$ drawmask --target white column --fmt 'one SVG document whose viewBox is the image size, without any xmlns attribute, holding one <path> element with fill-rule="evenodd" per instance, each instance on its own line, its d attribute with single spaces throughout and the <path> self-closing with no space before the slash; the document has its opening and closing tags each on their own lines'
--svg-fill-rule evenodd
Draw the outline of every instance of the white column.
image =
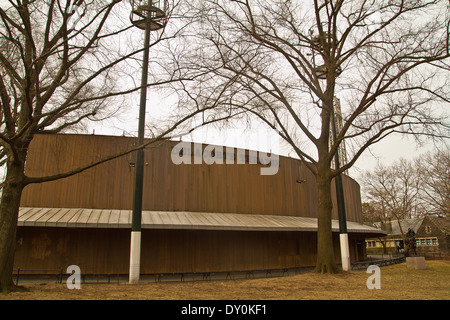
<svg viewBox="0 0 450 320">
<path fill-rule="evenodd" d="M 129 281 L 130 284 L 135 284 L 139 282 L 140 274 L 140 262 L 141 240 L 141 231 L 132 231 L 131 234 L 131 239 L 130 258 Z"/>
<path fill-rule="evenodd" d="M 342 267 L 343 271 L 349 271 L 350 269 L 350 256 L 349 252 L 348 235 L 347 233 L 341 233 L 340 236 L 340 245 L 341 255 Z"/>
</svg>

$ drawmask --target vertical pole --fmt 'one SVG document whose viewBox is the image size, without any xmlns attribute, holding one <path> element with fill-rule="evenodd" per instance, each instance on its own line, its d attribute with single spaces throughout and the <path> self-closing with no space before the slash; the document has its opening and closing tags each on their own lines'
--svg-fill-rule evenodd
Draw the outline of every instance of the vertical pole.
<svg viewBox="0 0 450 320">
<path fill-rule="evenodd" d="M 345 272 L 350 270 L 350 258 L 349 249 L 347 228 L 345 207 L 343 187 L 342 177 L 341 173 L 335 177 L 336 194 L 339 223 L 340 245 L 342 268 Z M 335 110 L 333 101 L 332 118 L 332 129 L 333 141 L 336 142 L 337 138 L 336 121 Z M 335 168 L 337 171 L 340 167 L 339 154 L 339 147 L 336 151 L 334 159 L 335 163 Z"/>
<path fill-rule="evenodd" d="M 139 282 L 140 274 L 141 235 L 142 197 L 143 199 L 143 181 L 144 159 L 144 149 L 140 149 L 136 151 L 136 157 L 135 176 L 133 202 L 130 256 L 129 281 L 130 284 L 135 284 Z M 145 33 L 143 59 L 141 84 L 139 116 L 138 133 L 138 145 L 143 145 L 144 141 L 146 104 L 147 94 L 148 69 L 150 34 L 150 26 L 147 22 L 145 29 Z"/>
</svg>

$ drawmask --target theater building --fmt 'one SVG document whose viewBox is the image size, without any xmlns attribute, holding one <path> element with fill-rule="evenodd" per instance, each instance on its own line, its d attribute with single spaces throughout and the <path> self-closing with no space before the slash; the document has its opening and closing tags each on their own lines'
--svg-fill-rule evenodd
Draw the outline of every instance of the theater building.
<svg viewBox="0 0 450 320">
<path fill-rule="evenodd" d="M 244 150 L 217 148 L 209 156 L 231 160 L 230 152 L 234 153 L 235 162 L 212 163 L 206 159 L 205 145 L 201 146 L 200 159 L 196 159 L 195 147 L 191 149 L 191 164 L 174 160 L 173 151 L 179 145 L 179 141 L 163 141 L 145 148 L 145 158 L 142 227 L 141 274 L 151 274 L 177 272 L 200 272 L 237 271 L 315 266 L 316 260 L 317 214 L 317 193 L 314 175 L 298 160 L 283 156 L 268 158 L 276 168 L 276 173 L 263 175 L 260 170 L 270 166 L 259 158 L 254 158 L 255 152 Z M 79 174 L 55 181 L 28 185 L 23 192 L 18 222 L 15 269 L 28 270 L 39 270 L 43 273 L 78 265 L 83 273 L 128 274 L 134 173 L 134 152 L 89 169 Z M 127 149 L 134 145 L 136 138 L 126 137 L 70 134 L 37 135 L 30 145 L 26 169 L 27 175 L 37 177 L 65 172 Z M 386 234 L 362 223 L 360 191 L 358 183 L 349 177 L 343 177 L 351 262 L 365 259 L 365 239 Z M 334 250 L 338 264 L 340 260 L 337 209 L 333 213 Z M 181 153 L 177 150 L 178 156 L 186 158 L 186 150 Z"/>
</svg>

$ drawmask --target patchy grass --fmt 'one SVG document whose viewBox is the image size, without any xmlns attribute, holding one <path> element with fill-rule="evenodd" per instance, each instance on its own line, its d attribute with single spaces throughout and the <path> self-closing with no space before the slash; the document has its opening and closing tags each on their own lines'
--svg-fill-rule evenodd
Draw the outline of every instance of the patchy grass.
<svg viewBox="0 0 450 320">
<path fill-rule="evenodd" d="M 381 289 L 375 289 L 369 290 L 365 284 L 370 275 L 364 270 L 332 275 L 326 274 L 307 273 L 289 277 L 242 280 L 212 281 L 173 283 L 158 283 L 133 285 L 125 284 L 82 284 L 81 290 L 70 290 L 63 284 L 30 285 L 27 292 L 16 292 L 5 295 L 0 295 L 0 300 L 37 300 L 41 299 L 50 300 L 125 300 L 129 299 L 138 300 L 325 300 L 428 300 L 450 300 L 450 261 L 426 261 L 426 270 L 408 270 L 405 263 L 381 268 Z"/>
</svg>

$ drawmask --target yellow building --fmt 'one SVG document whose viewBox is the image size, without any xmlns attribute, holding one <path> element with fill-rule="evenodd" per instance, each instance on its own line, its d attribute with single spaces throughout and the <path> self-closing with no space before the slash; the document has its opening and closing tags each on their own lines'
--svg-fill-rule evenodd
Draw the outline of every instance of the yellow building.
<svg viewBox="0 0 450 320">
<path fill-rule="evenodd" d="M 400 253 L 404 252 L 404 236 L 410 228 L 415 232 L 416 248 L 418 254 L 423 254 L 429 252 L 438 252 L 449 253 L 450 249 L 450 222 L 448 218 L 430 216 L 401 220 L 394 220 L 376 225 L 389 234 L 385 237 L 371 238 L 366 239 L 367 255 L 374 254 Z"/>
</svg>

